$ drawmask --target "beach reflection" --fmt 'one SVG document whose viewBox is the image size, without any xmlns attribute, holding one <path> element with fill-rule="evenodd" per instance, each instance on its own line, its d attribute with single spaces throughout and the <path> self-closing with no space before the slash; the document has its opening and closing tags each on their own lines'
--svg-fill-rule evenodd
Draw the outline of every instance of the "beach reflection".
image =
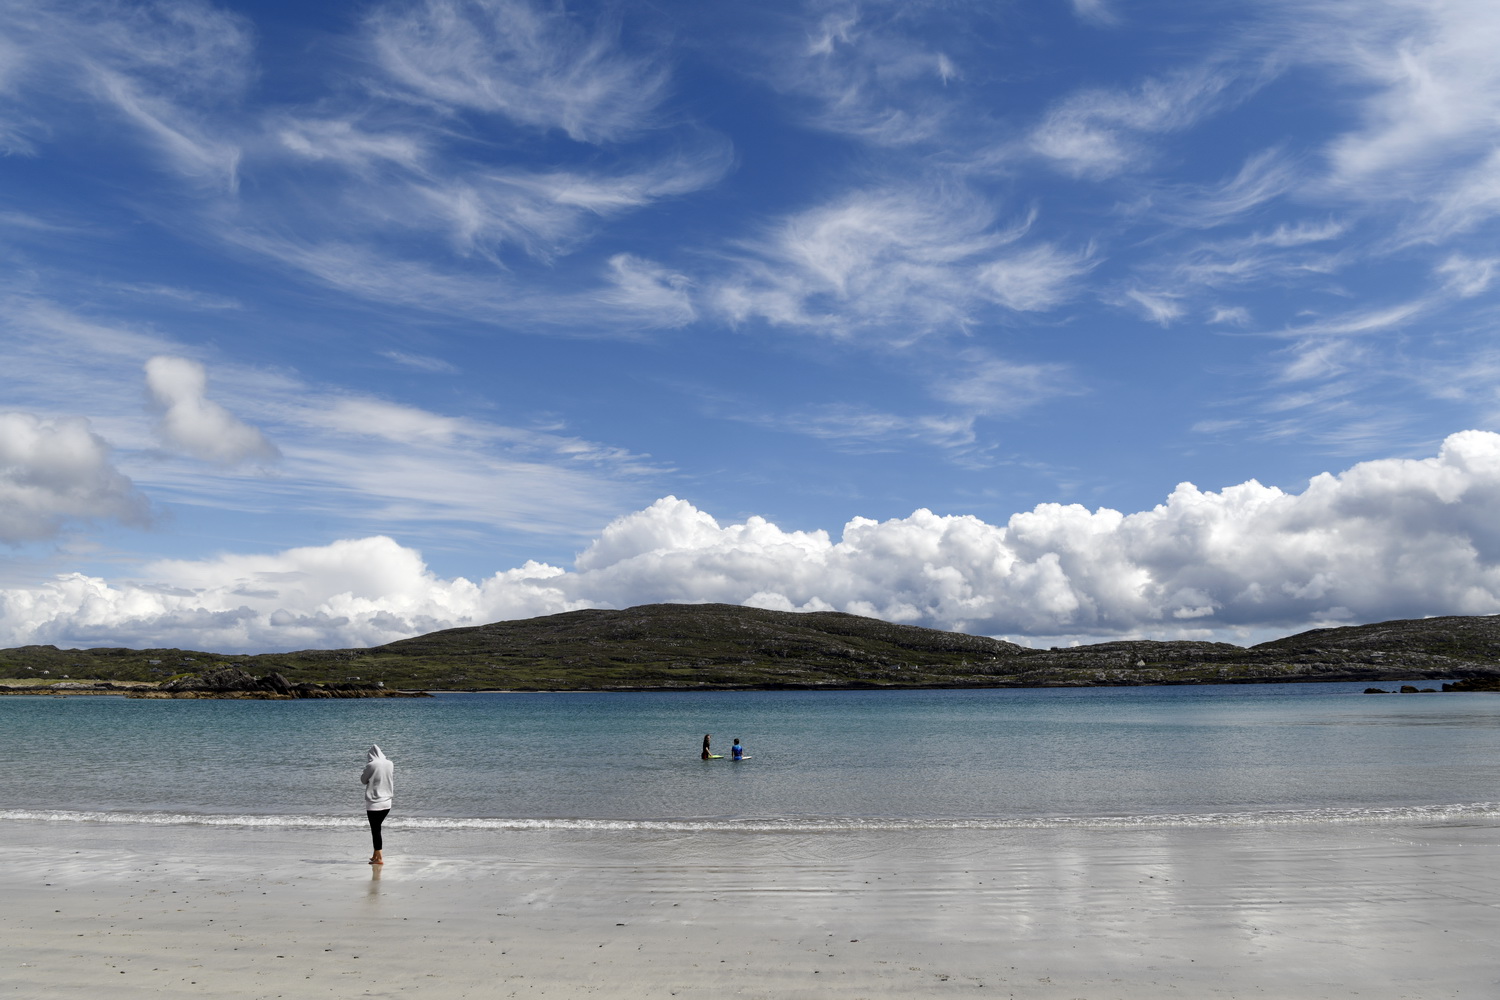
<svg viewBox="0 0 1500 1000">
<path fill-rule="evenodd" d="M 636 983 L 631 996 L 683 995 L 834 996 L 865 996 L 875 1000 L 934 995 L 937 982 L 1047 1000 L 1110 996 L 1118 1000 L 1257 995 L 1296 1000 L 1338 996 L 1478 997 L 1494 995 L 1493 939 L 1500 933 L 1500 827 L 1493 818 L 1465 823 L 1360 822 L 1093 828 L 850 830 L 815 834 L 717 831 L 699 835 L 623 830 L 429 831 L 418 855 L 397 854 L 391 912 L 381 911 L 383 868 L 372 865 L 366 896 L 349 895 L 348 836 L 336 829 L 251 831 L 252 844 L 211 827 L 98 827 L 42 822 L 0 822 L 0 920 L 10 980 L 21 974 L 25 995 L 50 995 L 82 974 L 95 975 L 93 995 L 121 994 L 104 976 L 147 972 L 182 975 L 169 964 L 189 953 L 204 995 L 250 997 L 238 984 L 247 967 L 257 974 L 255 995 L 376 995 L 442 977 L 446 996 L 491 994 L 498 967 L 518 984 L 544 981 L 566 996 L 599 993 L 604 983 Z"/>
</svg>

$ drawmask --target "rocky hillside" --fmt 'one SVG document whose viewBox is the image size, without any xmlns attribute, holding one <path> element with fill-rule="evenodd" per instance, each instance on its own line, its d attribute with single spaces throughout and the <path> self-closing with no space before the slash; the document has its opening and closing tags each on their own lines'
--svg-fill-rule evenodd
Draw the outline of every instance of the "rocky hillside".
<svg viewBox="0 0 1500 1000">
<path fill-rule="evenodd" d="M 1306 680 L 1411 681 L 1500 677 L 1500 616 L 1434 618 L 1315 630 L 1247 648 L 1224 643 L 1129 641 L 1040 650 L 977 636 L 907 626 L 841 613 L 791 613 L 722 605 L 657 604 L 621 610 L 590 610 L 437 632 L 368 649 L 316 650 L 254 656 L 223 656 L 195 651 L 110 649 L 66 650 L 40 645 L 0 651 L 0 676 L 47 683 L 74 678 L 161 681 L 231 665 L 256 675 L 281 674 L 291 683 L 377 684 L 403 689 L 587 690 L 1023 686 L 1058 686 Z"/>
</svg>

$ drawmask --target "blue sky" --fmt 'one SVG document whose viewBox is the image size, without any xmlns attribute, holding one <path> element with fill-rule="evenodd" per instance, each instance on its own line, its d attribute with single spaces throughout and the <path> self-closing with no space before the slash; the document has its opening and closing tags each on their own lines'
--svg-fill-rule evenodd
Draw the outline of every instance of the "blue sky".
<svg viewBox="0 0 1500 1000">
<path fill-rule="evenodd" d="M 0 355 L 7 395 L 0 402 L 0 641 L 260 649 L 376 643 L 443 626 L 658 600 L 716 600 L 793 609 L 832 608 L 1044 644 L 1143 635 L 1254 641 L 1317 624 L 1500 610 L 1500 406 L 1495 325 L 1500 156 L 1500 8 L 1489 2 L 1278 0 L 1256 3 L 530 3 L 517 0 L 356 4 L 68 3 L 0 1 Z"/>
</svg>

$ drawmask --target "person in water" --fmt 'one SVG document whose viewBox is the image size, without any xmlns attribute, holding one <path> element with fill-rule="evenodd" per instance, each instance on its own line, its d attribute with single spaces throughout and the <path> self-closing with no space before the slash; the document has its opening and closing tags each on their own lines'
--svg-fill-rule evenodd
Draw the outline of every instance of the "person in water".
<svg viewBox="0 0 1500 1000">
<path fill-rule="evenodd" d="M 705 734 L 703 741 L 702 748 L 701 759 L 706 760 L 711 758 L 711 734 Z"/>
<path fill-rule="evenodd" d="M 374 865 L 383 865 L 383 841 L 381 827 L 392 806 L 393 800 L 393 762 L 385 756 L 379 745 L 372 745 L 367 752 L 367 762 L 359 780 L 366 786 L 364 796 L 373 845 L 373 853 L 368 863 Z"/>
<path fill-rule="evenodd" d="M 738 738 L 735 738 L 732 745 L 731 754 L 733 760 L 742 760 L 744 757 L 744 749 Z"/>
</svg>

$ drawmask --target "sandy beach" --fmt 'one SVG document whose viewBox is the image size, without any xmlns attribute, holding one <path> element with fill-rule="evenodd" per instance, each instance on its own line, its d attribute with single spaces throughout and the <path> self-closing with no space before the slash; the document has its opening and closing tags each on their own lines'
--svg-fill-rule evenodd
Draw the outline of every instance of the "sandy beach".
<svg viewBox="0 0 1500 1000">
<path fill-rule="evenodd" d="M 359 831 L 11 822 L 0 825 L 5 996 L 383 997 L 418 993 L 427 997 L 873 997 L 965 995 L 1038 998 L 1255 997 L 1490 998 L 1500 987 L 1492 946 L 1500 926 L 1500 826 L 1403 826 L 1372 824 L 1098 830 L 913 831 L 823 834 L 415 831 L 391 829 L 388 866 L 371 870 Z"/>
</svg>

